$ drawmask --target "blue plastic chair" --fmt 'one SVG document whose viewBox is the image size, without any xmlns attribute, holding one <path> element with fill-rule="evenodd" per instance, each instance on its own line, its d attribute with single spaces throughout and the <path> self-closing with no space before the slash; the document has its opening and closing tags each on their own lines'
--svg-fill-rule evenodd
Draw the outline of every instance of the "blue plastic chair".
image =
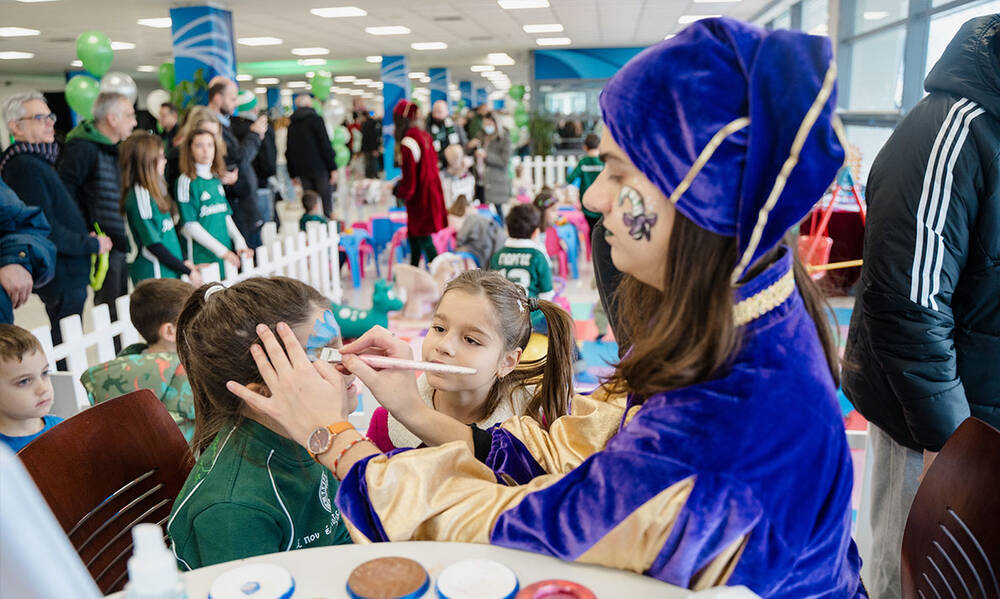
<svg viewBox="0 0 1000 599">
<path fill-rule="evenodd" d="M 480 205 L 478 209 L 481 215 L 485 214 L 491 217 L 502 227 L 504 226 L 503 220 L 493 209 L 493 208 L 487 205 Z"/>
<path fill-rule="evenodd" d="M 347 257 L 351 272 L 352 280 L 352 284 L 355 289 L 360 288 L 361 284 L 361 279 L 364 267 L 360 255 L 362 243 L 367 242 L 374 248 L 372 237 L 366 231 L 359 229 L 355 229 L 349 234 L 342 234 L 340 238 L 340 248 L 343 249 Z M 377 276 L 381 276 L 378 262 L 377 255 L 373 255 Z"/>
<path fill-rule="evenodd" d="M 578 263 L 577 265 L 580 250 L 579 237 L 576 227 L 571 224 L 557 225 L 557 231 L 560 241 L 564 244 L 573 280 L 579 278 Z"/>
<path fill-rule="evenodd" d="M 377 260 L 383 250 L 389 246 L 392 237 L 392 233 L 395 231 L 394 224 L 389 218 L 375 218 L 371 220 L 372 231 L 373 247 Z"/>
</svg>

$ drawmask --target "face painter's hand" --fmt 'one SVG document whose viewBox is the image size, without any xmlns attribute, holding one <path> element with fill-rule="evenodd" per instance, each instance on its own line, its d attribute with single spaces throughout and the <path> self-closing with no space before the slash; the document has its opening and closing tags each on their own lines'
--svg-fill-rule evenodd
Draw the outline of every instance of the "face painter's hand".
<svg viewBox="0 0 1000 599">
<path fill-rule="evenodd" d="M 263 379 L 270 392 L 270 397 L 266 397 L 234 381 L 229 381 L 226 388 L 245 401 L 255 410 L 272 419 L 288 433 L 291 438 L 305 447 L 310 434 L 317 428 L 345 420 L 353 408 L 346 399 L 345 380 L 329 363 L 315 365 L 311 362 L 289 326 L 280 322 L 276 327 L 281 343 L 268 326 L 258 324 L 257 331 L 262 345 L 253 344 L 251 352 Z"/>
<path fill-rule="evenodd" d="M 408 343 L 394 336 L 383 327 L 376 326 L 353 342 L 340 349 L 343 359 L 342 368 L 357 376 L 371 391 L 377 401 L 396 417 L 402 420 L 410 412 L 424 406 L 416 386 L 416 376 L 413 371 L 401 370 L 376 370 L 357 358 L 355 354 L 373 354 L 405 359 L 413 359 L 413 353 Z"/>
</svg>

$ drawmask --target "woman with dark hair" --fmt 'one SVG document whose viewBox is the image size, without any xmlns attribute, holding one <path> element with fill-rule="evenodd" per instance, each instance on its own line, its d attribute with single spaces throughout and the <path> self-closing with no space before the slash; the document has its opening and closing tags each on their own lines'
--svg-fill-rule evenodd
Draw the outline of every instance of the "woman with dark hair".
<svg viewBox="0 0 1000 599">
<path fill-rule="evenodd" d="M 431 136 L 420 127 L 419 106 L 404 99 L 398 102 L 393 112 L 395 130 L 394 134 L 397 145 L 402 176 L 393 193 L 406 204 L 408 239 L 411 251 L 411 265 L 419 266 L 421 254 L 425 256 L 427 265 L 438 255 L 431 236 L 447 226 L 447 213 L 444 202 L 444 196 L 437 164 L 437 156 Z"/>
<path fill-rule="evenodd" d="M 353 354 L 376 350 L 393 356 L 408 356 L 408 346 L 385 331 L 373 331 L 345 348 L 344 367 L 364 381 L 382 404 L 430 447 L 385 457 L 356 431 L 346 430 L 328 441 L 326 425 L 341 431 L 343 383 L 321 378 L 286 326 L 277 327 L 282 343 L 266 327 L 258 330 L 265 349 L 254 351 L 271 398 L 232 384 L 229 389 L 278 422 L 342 480 L 337 500 L 356 542 L 425 539 L 489 543 L 633 571 L 688 588 L 743 584 L 764 598 L 865 598 L 859 578 L 860 560 L 850 535 L 852 462 L 835 393 L 837 358 L 818 293 L 783 237 L 809 211 L 844 161 L 834 126 L 835 68 L 828 39 L 787 31 L 769 32 L 725 18 L 702 20 L 638 55 L 608 82 L 599 100 L 606 125 L 599 149 L 606 166 L 583 201 L 602 216 L 613 263 L 625 275 L 617 294 L 631 346 L 602 390 L 590 397 L 575 396 L 569 414 L 544 425 L 522 417 L 480 432 L 420 408 L 411 373 L 372 370 Z"/>
</svg>

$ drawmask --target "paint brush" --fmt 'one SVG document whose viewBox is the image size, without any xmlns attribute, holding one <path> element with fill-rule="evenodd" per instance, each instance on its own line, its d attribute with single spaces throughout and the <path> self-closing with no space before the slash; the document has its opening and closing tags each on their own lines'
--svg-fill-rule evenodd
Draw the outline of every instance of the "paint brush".
<svg viewBox="0 0 1000 599">
<path fill-rule="evenodd" d="M 450 365 L 367 354 L 357 354 L 357 357 L 370 366 L 379 369 L 410 370 L 416 370 L 446 374 L 453 374 L 472 375 L 477 373 L 476 369 L 467 367 Z M 342 363 L 342 355 L 338 349 L 330 348 L 324 348 L 319 355 L 321 360 L 333 363 Z"/>
</svg>

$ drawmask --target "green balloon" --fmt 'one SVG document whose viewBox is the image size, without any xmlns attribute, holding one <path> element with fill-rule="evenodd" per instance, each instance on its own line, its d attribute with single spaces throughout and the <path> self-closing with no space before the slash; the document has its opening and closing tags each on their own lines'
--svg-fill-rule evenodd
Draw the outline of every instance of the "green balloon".
<svg viewBox="0 0 1000 599">
<path fill-rule="evenodd" d="M 341 125 L 334 129 L 332 143 L 333 141 L 334 146 L 342 145 L 346 145 L 349 138 L 349 132 L 345 126 Z"/>
<path fill-rule="evenodd" d="M 510 139 L 512 144 L 517 145 L 520 139 L 521 135 L 521 131 L 520 127 L 516 127 L 511 129 L 509 133 Z"/>
<path fill-rule="evenodd" d="M 325 101 L 329 96 L 332 83 L 331 77 L 329 75 L 317 74 L 311 78 L 311 91 L 314 96 L 321 101 Z"/>
<path fill-rule="evenodd" d="M 509 96 L 515 100 L 521 100 L 525 93 L 525 86 L 520 84 L 511 87 L 509 91 Z"/>
<path fill-rule="evenodd" d="M 164 62 L 158 67 L 158 79 L 164 89 L 168 91 L 173 91 L 175 87 L 175 72 L 173 63 Z"/>
<path fill-rule="evenodd" d="M 519 127 L 526 126 L 530 120 L 529 115 L 523 104 L 519 102 L 515 108 L 514 113 L 514 118 L 515 124 Z"/>
<path fill-rule="evenodd" d="M 76 43 L 77 55 L 86 70 L 99 78 L 107 72 L 111 65 L 113 58 L 113 53 L 110 40 L 106 35 L 98 31 L 85 31 L 78 36 Z"/>
<path fill-rule="evenodd" d="M 344 167 L 349 163 L 351 155 L 350 150 L 343 144 L 334 145 L 335 161 L 339 169 L 340 168 Z"/>
<path fill-rule="evenodd" d="M 68 103 L 73 110 L 85 119 L 89 119 L 93 118 L 92 110 L 94 102 L 100 92 L 100 83 L 95 79 L 86 75 L 76 75 L 70 79 L 66 86 L 65 95 Z"/>
<path fill-rule="evenodd" d="M 458 103 L 457 105 L 459 110 L 463 109 L 465 108 L 467 104 L 465 100 L 461 99 Z"/>
</svg>

